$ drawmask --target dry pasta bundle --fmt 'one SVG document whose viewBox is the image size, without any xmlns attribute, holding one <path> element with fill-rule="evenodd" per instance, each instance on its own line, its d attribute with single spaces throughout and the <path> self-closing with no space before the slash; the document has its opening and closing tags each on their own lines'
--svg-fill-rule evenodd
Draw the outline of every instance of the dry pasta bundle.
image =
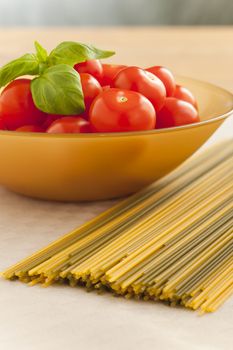
<svg viewBox="0 0 233 350">
<path fill-rule="evenodd" d="M 110 290 L 116 295 L 123 295 L 127 298 L 133 297 L 146 300 L 163 300 L 172 305 L 179 304 L 192 309 L 199 309 L 201 313 L 214 311 L 233 293 L 233 143 L 227 142 L 197 156 L 172 173 L 149 187 L 125 200 L 74 231 L 64 236 L 48 246 L 6 270 L 2 275 L 8 279 L 17 279 L 30 285 L 40 283 L 47 286 L 55 282 L 68 282 L 71 286 L 84 285 L 87 289 Z"/>
</svg>

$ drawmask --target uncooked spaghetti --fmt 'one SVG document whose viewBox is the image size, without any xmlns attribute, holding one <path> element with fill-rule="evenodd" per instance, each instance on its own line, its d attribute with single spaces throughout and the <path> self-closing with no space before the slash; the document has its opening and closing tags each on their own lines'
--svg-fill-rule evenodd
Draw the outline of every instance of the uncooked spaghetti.
<svg viewBox="0 0 233 350">
<path fill-rule="evenodd" d="M 233 292 L 233 143 L 229 142 L 196 156 L 171 174 L 142 191 L 134 195 L 36 253 L 6 270 L 2 275 L 8 279 L 18 279 L 31 285 L 39 283 L 48 286 L 55 282 L 68 282 L 72 286 L 79 284 L 89 289 L 109 290 L 118 295 L 123 295 L 127 298 L 133 297 L 146 300 L 162 300 L 174 305 L 179 304 L 192 309 L 198 309 L 202 312 L 211 312 L 216 310 Z"/>
</svg>

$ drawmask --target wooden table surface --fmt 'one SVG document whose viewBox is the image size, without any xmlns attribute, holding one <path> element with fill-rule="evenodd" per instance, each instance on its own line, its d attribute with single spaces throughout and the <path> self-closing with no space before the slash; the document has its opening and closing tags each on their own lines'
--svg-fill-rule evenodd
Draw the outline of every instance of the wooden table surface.
<svg viewBox="0 0 233 350">
<path fill-rule="evenodd" d="M 233 91 L 233 75 L 232 71 L 233 53 L 233 27 L 158 27 L 92 28 L 79 28 L 39 28 L 35 29 L 29 28 L 25 29 L 21 28 L 0 29 L 0 64 L 14 58 L 23 53 L 32 51 L 34 39 L 40 41 L 46 48 L 51 49 L 58 43 L 65 40 L 72 40 L 91 43 L 98 47 L 108 49 L 112 49 L 116 51 L 116 55 L 110 59 L 114 63 L 125 63 L 131 65 L 147 66 L 154 65 L 166 65 L 178 74 L 185 75 L 209 81 L 220 85 Z"/>
<path fill-rule="evenodd" d="M 195 314 L 183 309 L 171 309 L 159 303 L 147 303 L 131 301 L 121 298 L 113 298 L 109 295 L 99 296 L 94 293 L 85 293 L 82 288 L 69 288 L 55 285 L 45 290 L 37 286 L 32 289 L 22 284 L 0 280 L 0 348 L 6 350 L 32 350 L 71 349 L 75 346 L 84 350 L 128 350 L 132 348 L 138 349 L 191 350 L 223 350 L 232 348 L 232 315 L 233 299 L 229 300 L 216 314 L 199 317 Z M 0 29 L 0 65 L 34 48 L 33 41 L 37 40 L 50 50 L 62 40 L 73 40 L 92 43 L 98 47 L 116 50 L 117 54 L 110 61 L 135 65 L 146 66 L 163 64 L 167 66 L 177 73 L 213 82 L 233 91 L 233 75 L 232 71 L 233 53 L 233 28 L 132 28 L 84 29 L 80 28 L 58 29 Z M 0 187 L 0 270 L 37 250 L 112 205 L 112 202 L 91 203 L 81 204 L 43 202 L 19 196 Z M 211 139 L 215 142 L 219 138 L 233 137 L 233 120 L 228 120 Z"/>
</svg>

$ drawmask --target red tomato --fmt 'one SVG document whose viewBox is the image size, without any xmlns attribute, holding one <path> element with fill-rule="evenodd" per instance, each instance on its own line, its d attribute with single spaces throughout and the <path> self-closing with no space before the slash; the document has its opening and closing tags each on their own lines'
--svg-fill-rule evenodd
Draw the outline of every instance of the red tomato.
<svg viewBox="0 0 233 350">
<path fill-rule="evenodd" d="M 146 97 L 141 94 L 134 91 L 131 91 L 119 89 L 109 89 L 104 91 L 99 95 L 96 98 L 90 108 L 90 122 L 95 132 L 121 132 L 147 130 L 154 129 L 156 120 L 156 115 L 152 104 Z"/>
<path fill-rule="evenodd" d="M 112 85 L 111 84 L 116 75 L 122 70 L 128 66 L 124 65 L 120 65 L 106 64 L 102 64 L 103 69 L 103 73 L 101 81 L 101 85 L 104 86 Z"/>
<path fill-rule="evenodd" d="M 84 119 L 80 117 L 73 117 L 75 116 L 70 117 L 66 116 L 54 121 L 51 125 L 46 131 L 48 133 L 90 133 L 91 131 L 90 123 Z"/>
<path fill-rule="evenodd" d="M 170 70 L 165 67 L 161 66 L 154 66 L 152 67 L 146 69 L 146 70 L 152 73 L 160 79 L 163 83 L 166 89 L 166 93 L 167 97 L 172 97 L 175 91 L 175 79 L 173 75 Z"/>
<path fill-rule="evenodd" d="M 31 80 L 27 79 L 18 79 L 11 82 L 3 91 L 0 97 L 0 104 L 1 116 L 6 127 L 10 130 L 15 130 L 21 126 L 28 125 L 38 125 L 42 123 L 45 118 L 46 114 L 36 108 L 33 101 L 30 89 L 30 84 Z"/>
<path fill-rule="evenodd" d="M 90 107 L 91 104 L 94 99 L 102 90 L 102 88 L 99 82 L 91 75 L 87 73 L 80 73 L 80 76 L 82 87 L 84 97 L 85 109 L 85 114 L 88 114 Z"/>
<path fill-rule="evenodd" d="M 64 117 L 64 115 L 48 114 L 47 115 L 43 124 L 42 123 L 42 128 L 46 130 L 54 121 L 63 117 Z"/>
<path fill-rule="evenodd" d="M 5 124 L 4 123 L 2 119 L 0 117 L 0 130 L 6 130 Z"/>
<path fill-rule="evenodd" d="M 101 62 L 98 60 L 89 60 L 84 62 L 76 64 L 74 67 L 76 71 L 77 71 L 80 73 L 88 73 L 95 77 L 98 81 L 101 81 L 103 70 Z"/>
<path fill-rule="evenodd" d="M 178 99 L 183 100 L 190 103 L 197 109 L 197 102 L 194 96 L 191 91 L 184 87 L 179 85 L 176 85 L 176 88 L 174 93 L 174 97 Z"/>
<path fill-rule="evenodd" d="M 113 81 L 113 87 L 117 88 L 135 91 L 140 93 L 150 100 L 156 111 L 157 112 L 163 107 L 165 100 L 166 95 L 166 91 L 164 86 L 160 79 L 158 79 L 155 75 L 140 68 L 134 67 L 129 67 L 122 70 L 118 73 Z"/>
<path fill-rule="evenodd" d="M 173 97 L 169 97 L 171 98 L 166 98 L 165 104 L 164 106 L 157 115 L 157 123 L 156 127 L 159 129 L 162 128 L 166 128 L 184 125 L 198 122 L 200 120 L 198 116 L 197 110 L 189 103 L 185 101 L 183 101 Z"/>
<path fill-rule="evenodd" d="M 106 86 L 102 86 L 102 90 L 104 90 L 102 91 L 110 89 L 112 87 L 109 85 L 104 85 Z"/>
<path fill-rule="evenodd" d="M 26 125 L 24 126 L 23 126 L 19 128 L 16 129 L 17 132 L 44 132 L 45 130 L 45 129 L 37 125 Z"/>
</svg>

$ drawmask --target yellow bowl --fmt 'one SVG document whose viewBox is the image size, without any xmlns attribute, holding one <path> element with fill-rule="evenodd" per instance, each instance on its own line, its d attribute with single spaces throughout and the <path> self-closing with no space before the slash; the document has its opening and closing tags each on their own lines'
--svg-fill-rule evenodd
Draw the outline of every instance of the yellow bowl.
<svg viewBox="0 0 233 350">
<path fill-rule="evenodd" d="M 121 197 L 135 192 L 171 171 L 191 155 L 208 139 L 227 117 L 233 114 L 233 95 L 225 90 L 207 83 L 187 78 L 178 78 L 179 83 L 189 88 L 197 98 L 202 122 L 195 124 L 167 129 L 127 133 L 97 134 L 45 134 L 21 133 L 4 131 L 0 132 L 0 157 L 1 161 L 0 176 L 0 184 L 14 191 L 25 195 L 49 200 L 70 201 L 88 201 Z"/>
</svg>

